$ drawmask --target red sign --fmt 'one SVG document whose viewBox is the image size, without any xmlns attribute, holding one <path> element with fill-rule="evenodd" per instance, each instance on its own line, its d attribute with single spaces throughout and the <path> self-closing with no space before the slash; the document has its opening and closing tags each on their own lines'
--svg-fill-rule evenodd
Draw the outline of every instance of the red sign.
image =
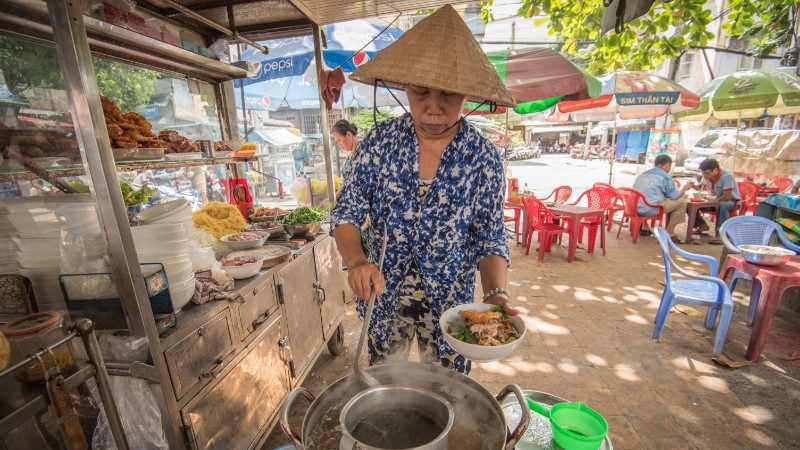
<svg viewBox="0 0 800 450">
<path fill-rule="evenodd" d="M 263 96 L 261 101 L 264 107 L 269 107 L 271 101 L 269 96 Z"/>
<path fill-rule="evenodd" d="M 681 105 L 693 109 L 699 107 L 700 97 L 694 94 L 690 94 L 683 92 L 685 93 L 681 93 L 680 98 Z"/>
<path fill-rule="evenodd" d="M 566 113 L 590 109 L 607 106 L 611 101 L 613 97 L 613 94 L 606 94 L 596 98 L 590 98 L 582 100 L 564 101 L 558 103 L 558 108 L 559 112 Z"/>
</svg>

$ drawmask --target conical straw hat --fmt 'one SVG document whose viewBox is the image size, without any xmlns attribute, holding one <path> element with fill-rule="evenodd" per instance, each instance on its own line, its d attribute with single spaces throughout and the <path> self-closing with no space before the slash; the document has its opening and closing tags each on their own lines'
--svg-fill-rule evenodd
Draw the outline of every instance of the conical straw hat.
<svg viewBox="0 0 800 450">
<path fill-rule="evenodd" d="M 469 100 L 477 102 L 493 102 L 498 105 L 513 107 L 516 102 L 505 86 L 495 69 L 486 57 L 467 26 L 451 5 L 445 5 L 406 32 L 395 42 L 377 53 L 374 58 L 358 68 L 349 76 L 352 80 L 371 85 L 377 80 L 380 88 L 382 80 L 387 86 L 403 89 L 408 84 L 462 94 Z"/>
</svg>

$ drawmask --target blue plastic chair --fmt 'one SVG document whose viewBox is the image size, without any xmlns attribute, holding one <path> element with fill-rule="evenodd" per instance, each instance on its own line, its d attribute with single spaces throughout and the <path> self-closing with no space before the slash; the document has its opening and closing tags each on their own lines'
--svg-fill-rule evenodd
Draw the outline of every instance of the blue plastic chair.
<svg viewBox="0 0 800 450">
<path fill-rule="evenodd" d="M 656 317 L 652 339 L 658 342 L 670 310 L 674 304 L 684 304 L 704 306 L 710 307 L 705 319 L 705 327 L 713 330 L 718 314 L 721 310 L 721 315 L 715 338 L 713 356 L 717 357 L 721 353 L 733 310 L 733 300 L 728 286 L 720 279 L 714 276 L 700 275 L 681 268 L 674 260 L 670 254 L 670 250 L 687 259 L 709 264 L 710 274 L 716 274 L 718 270 L 718 264 L 716 259 L 710 256 L 690 253 L 678 248 L 671 240 L 668 232 L 663 227 L 655 227 L 654 231 L 661 247 L 665 265 L 666 282 Z M 689 279 L 674 279 L 672 275 L 673 269 Z"/>
<path fill-rule="evenodd" d="M 780 243 L 788 249 L 800 254 L 800 246 L 793 243 L 787 238 L 780 224 L 768 219 L 757 216 L 736 216 L 725 221 L 720 228 L 719 234 L 725 246 L 731 253 L 740 254 L 739 245 L 770 245 L 773 234 L 777 234 Z M 760 290 L 760 286 L 754 286 L 751 292 L 747 325 L 752 326 L 757 309 Z M 753 280 L 750 275 L 735 269 L 729 285 L 730 291 L 733 292 L 739 279 Z"/>
</svg>

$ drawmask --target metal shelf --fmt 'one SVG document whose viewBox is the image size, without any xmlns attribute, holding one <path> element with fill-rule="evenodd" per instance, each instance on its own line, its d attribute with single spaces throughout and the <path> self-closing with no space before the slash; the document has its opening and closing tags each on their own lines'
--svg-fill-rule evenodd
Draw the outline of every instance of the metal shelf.
<svg viewBox="0 0 800 450">
<path fill-rule="evenodd" d="M 244 69 L 201 55 L 139 33 L 116 26 L 88 16 L 83 15 L 84 23 L 92 52 L 104 56 L 136 63 L 149 67 L 184 74 L 190 77 L 211 82 L 217 82 L 246 77 L 247 73 Z M 39 0 L 3 0 L 0 4 L 0 27 L 9 33 L 44 42 L 53 42 L 52 29 L 49 22 L 46 2 Z"/>
<path fill-rule="evenodd" d="M 241 158 L 203 158 L 179 160 L 136 161 L 116 162 L 116 167 L 118 172 L 164 169 L 174 169 L 186 167 L 191 167 L 220 164 L 231 164 L 249 161 L 255 159 L 251 157 Z M 31 180 L 40 179 L 39 176 L 21 167 L 17 168 L 12 168 L 0 169 L 0 182 L 10 182 L 24 180 Z M 48 174 L 54 177 L 72 177 L 84 175 L 85 171 L 82 165 L 71 165 L 73 166 L 44 167 Z"/>
<path fill-rule="evenodd" d="M 11 376 L 0 377 L 0 392 L 4 392 L 0 398 L 0 436 L 4 435 L 18 427 L 35 414 L 48 408 L 49 402 L 44 385 L 36 386 L 21 385 Z M 85 361 L 81 361 L 77 370 L 66 378 L 67 389 L 72 390 L 85 381 L 94 376 L 95 372 L 93 365 Z"/>
</svg>

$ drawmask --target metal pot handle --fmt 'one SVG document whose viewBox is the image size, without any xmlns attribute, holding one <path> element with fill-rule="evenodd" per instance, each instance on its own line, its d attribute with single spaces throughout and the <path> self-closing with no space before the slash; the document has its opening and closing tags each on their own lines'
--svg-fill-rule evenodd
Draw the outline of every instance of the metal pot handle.
<svg viewBox="0 0 800 450">
<path fill-rule="evenodd" d="M 304 446 L 301 437 L 291 429 L 289 422 L 289 411 L 297 396 L 301 395 L 310 402 L 315 401 L 315 396 L 307 389 L 301 386 L 291 390 L 281 408 L 280 419 L 280 424 L 282 429 L 285 434 L 292 442 L 295 447 L 299 450 L 304 450 Z"/>
<path fill-rule="evenodd" d="M 526 430 L 530 421 L 530 410 L 524 395 L 518 385 L 514 384 L 509 384 L 496 397 L 497 403 L 502 403 L 505 398 L 512 392 L 517 398 L 519 402 L 522 414 L 520 422 L 514 431 L 509 435 L 504 448 L 506 450 L 513 450 L 515 446 Z"/>
</svg>

